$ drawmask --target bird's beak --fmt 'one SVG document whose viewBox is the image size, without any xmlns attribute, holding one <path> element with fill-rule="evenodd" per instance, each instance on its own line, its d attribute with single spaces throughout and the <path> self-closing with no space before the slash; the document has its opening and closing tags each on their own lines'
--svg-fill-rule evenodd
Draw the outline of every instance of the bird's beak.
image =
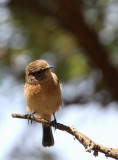
<svg viewBox="0 0 118 160">
<path fill-rule="evenodd" d="M 48 69 L 54 68 L 54 66 L 49 66 Z"/>
</svg>

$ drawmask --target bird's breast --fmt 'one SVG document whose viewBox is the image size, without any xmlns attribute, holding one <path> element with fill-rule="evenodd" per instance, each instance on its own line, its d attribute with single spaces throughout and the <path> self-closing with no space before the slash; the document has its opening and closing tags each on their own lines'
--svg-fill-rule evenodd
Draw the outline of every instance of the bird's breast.
<svg viewBox="0 0 118 160">
<path fill-rule="evenodd" d="M 40 116 L 48 114 L 51 115 L 51 114 L 56 112 L 59 108 L 59 107 L 61 104 L 61 93 L 60 86 L 57 84 L 52 84 L 48 85 L 50 84 L 41 85 L 39 84 L 35 85 L 27 84 L 26 82 L 24 89 L 25 87 L 24 92 L 27 104 L 27 107 L 28 111 L 33 112 L 35 112 Z"/>
</svg>

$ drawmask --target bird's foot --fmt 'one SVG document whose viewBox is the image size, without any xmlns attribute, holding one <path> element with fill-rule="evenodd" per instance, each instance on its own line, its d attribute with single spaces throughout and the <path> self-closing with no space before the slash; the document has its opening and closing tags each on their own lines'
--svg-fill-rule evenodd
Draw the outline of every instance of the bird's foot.
<svg viewBox="0 0 118 160">
<path fill-rule="evenodd" d="M 32 112 L 34 113 L 26 114 L 26 115 L 28 119 L 28 125 L 29 123 L 31 116 L 35 117 L 34 116 L 34 114 L 37 112 Z M 31 123 L 32 125 L 32 121 L 31 119 Z"/>
<path fill-rule="evenodd" d="M 56 114 L 53 114 L 54 120 L 49 123 L 52 124 L 54 127 L 56 131 L 57 125 L 57 121 L 55 115 Z"/>
</svg>

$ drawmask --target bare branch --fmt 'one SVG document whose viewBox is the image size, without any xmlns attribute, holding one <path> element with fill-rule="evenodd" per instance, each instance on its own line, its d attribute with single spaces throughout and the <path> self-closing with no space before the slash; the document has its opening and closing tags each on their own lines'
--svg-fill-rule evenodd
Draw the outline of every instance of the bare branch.
<svg viewBox="0 0 118 160">
<path fill-rule="evenodd" d="M 96 156 L 98 156 L 98 152 L 104 153 L 106 157 L 110 157 L 116 159 L 118 159 L 118 149 L 109 148 L 96 143 L 88 137 L 82 133 L 80 132 L 73 126 L 70 127 L 59 123 L 56 123 L 56 128 L 60 130 L 65 131 L 74 136 L 85 148 L 87 152 L 89 152 L 93 151 L 93 155 Z M 12 114 L 11 116 L 14 118 L 18 118 L 30 120 L 43 124 L 43 125 L 55 127 L 55 123 L 47 121 L 43 119 L 36 116 L 32 116 L 20 114 Z"/>
</svg>

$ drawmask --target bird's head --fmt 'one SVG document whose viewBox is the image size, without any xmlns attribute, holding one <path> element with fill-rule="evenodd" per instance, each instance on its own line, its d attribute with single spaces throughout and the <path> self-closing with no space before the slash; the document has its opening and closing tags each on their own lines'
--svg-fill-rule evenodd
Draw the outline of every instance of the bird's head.
<svg viewBox="0 0 118 160">
<path fill-rule="evenodd" d="M 46 81 L 51 75 L 51 73 L 50 69 L 54 67 L 50 66 L 49 65 L 45 60 L 36 60 L 32 62 L 26 67 L 26 82 L 33 84 L 38 84 L 38 83 Z"/>
</svg>

